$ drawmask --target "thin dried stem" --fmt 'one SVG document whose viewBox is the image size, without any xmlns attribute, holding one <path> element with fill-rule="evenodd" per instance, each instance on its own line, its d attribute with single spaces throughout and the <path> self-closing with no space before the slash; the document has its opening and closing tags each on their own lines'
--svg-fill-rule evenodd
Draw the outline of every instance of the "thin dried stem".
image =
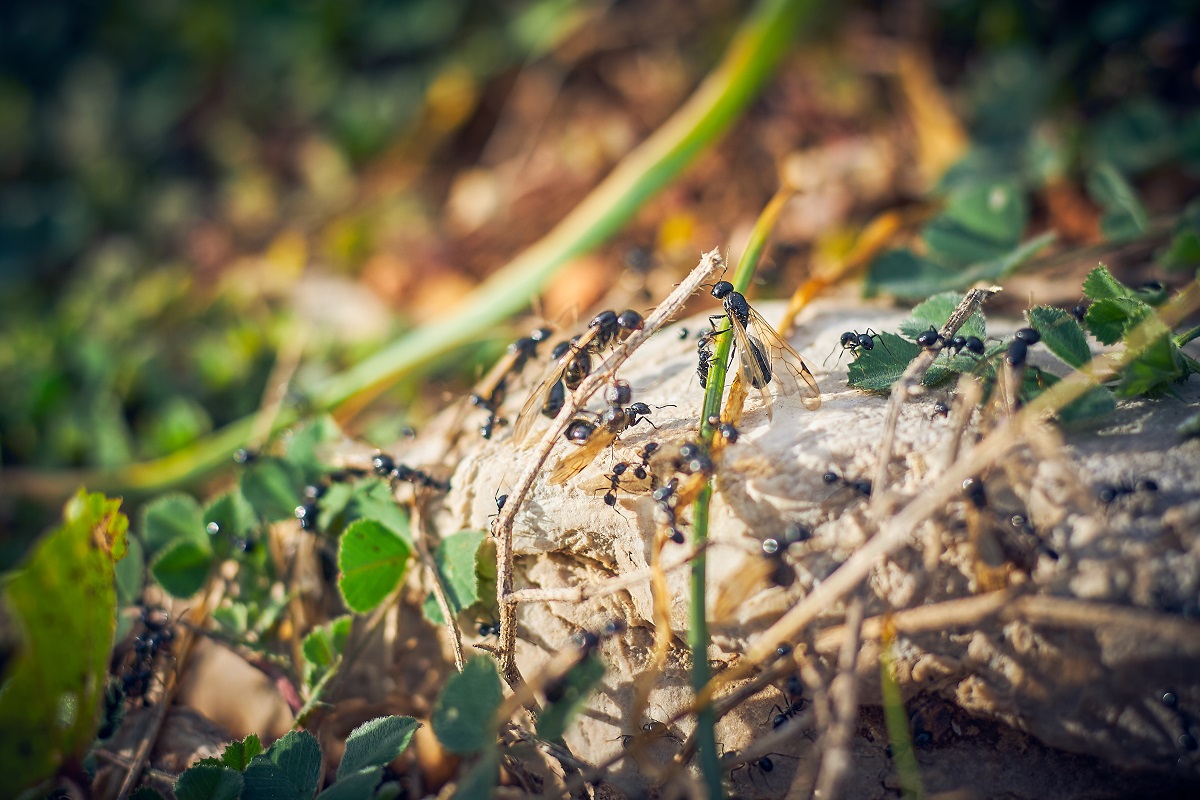
<svg viewBox="0 0 1200 800">
<path fill-rule="evenodd" d="M 833 723 L 827 731 L 823 740 L 825 745 L 819 770 L 815 795 L 823 800 L 834 800 L 851 766 L 849 747 L 855 721 L 858 715 L 858 682 L 856 672 L 863 618 L 863 601 L 856 596 L 849 604 L 846 619 L 842 627 L 843 633 L 837 675 L 831 683 L 829 692 L 832 700 Z"/>
<path fill-rule="evenodd" d="M 448 629 L 456 668 L 461 674 L 465 665 L 462 642 L 462 636 L 456 620 L 456 615 L 453 611 L 440 573 L 428 548 L 427 539 L 428 530 L 424 524 L 424 516 L 420 514 L 418 504 L 414 504 L 412 511 L 413 526 L 418 532 L 415 541 L 419 559 L 431 578 L 433 592 Z"/>
<path fill-rule="evenodd" d="M 649 580 L 653 571 L 650 566 L 639 570 L 594 583 L 565 587 L 533 588 L 515 590 L 505 597 L 509 604 L 540 602 L 559 602 L 578 603 L 591 599 L 607 596 Z M 693 547 L 676 562 L 664 566 L 663 571 L 668 573 L 686 566 L 706 548 Z"/>
<path fill-rule="evenodd" d="M 513 592 L 513 526 L 516 514 L 523 503 L 545 461 L 570 422 L 584 407 L 591 396 L 613 378 L 618 369 L 636 349 L 680 311 L 690 296 L 724 265 L 718 249 L 702 255 L 698 265 L 655 310 L 645 321 L 642 330 L 636 332 L 583 381 L 547 430 L 526 462 L 495 524 L 494 535 L 498 542 L 497 565 L 497 596 L 501 619 L 498 648 L 501 673 L 510 687 L 515 690 L 523 681 L 515 662 L 515 606 L 507 601 L 507 596 Z"/>
</svg>

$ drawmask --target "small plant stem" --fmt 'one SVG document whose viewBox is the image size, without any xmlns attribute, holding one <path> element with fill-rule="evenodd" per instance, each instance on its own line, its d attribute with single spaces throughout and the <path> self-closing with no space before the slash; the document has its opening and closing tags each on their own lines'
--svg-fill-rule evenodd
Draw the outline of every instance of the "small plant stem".
<svg viewBox="0 0 1200 800">
<path fill-rule="evenodd" d="M 1174 342 L 1177 347 L 1182 347 L 1194 340 L 1200 337 L 1200 326 L 1197 326 L 1174 337 Z"/>
<path fill-rule="evenodd" d="M 894 673 L 894 661 L 892 651 L 894 635 L 885 622 L 883 641 L 884 645 L 880 655 L 881 687 L 885 719 L 892 750 L 892 759 L 899 775 L 903 797 L 915 799 L 924 797 L 918 766 L 913 746 L 908 717 Z"/>
<path fill-rule="evenodd" d="M 698 695 L 709 682 L 708 648 L 709 640 L 706 607 L 706 558 L 702 551 L 692 563 L 690 582 L 689 625 L 688 640 L 692 658 L 692 688 Z M 756 222 L 732 282 L 736 291 L 745 292 L 770 235 L 785 204 L 794 194 L 794 190 L 785 186 L 770 200 Z M 711 363 L 701 419 L 700 438 L 705 449 L 711 448 L 714 430 L 707 420 L 720 413 L 730 352 L 732 347 L 732 334 L 727 331 L 717 337 L 715 351 Z M 723 797 L 721 768 L 715 737 L 715 713 L 710 703 L 701 704 L 698 712 L 697 743 L 701 768 L 711 799 Z M 693 505 L 692 539 L 694 547 L 701 551 L 707 544 L 709 512 L 713 489 L 712 476 Z"/>
</svg>

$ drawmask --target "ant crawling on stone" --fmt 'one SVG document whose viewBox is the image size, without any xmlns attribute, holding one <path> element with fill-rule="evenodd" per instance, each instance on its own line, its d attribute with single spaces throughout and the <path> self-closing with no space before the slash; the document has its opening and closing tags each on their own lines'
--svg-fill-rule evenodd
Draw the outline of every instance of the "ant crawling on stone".
<svg viewBox="0 0 1200 800">
<path fill-rule="evenodd" d="M 769 752 L 755 758 L 743 760 L 741 752 L 736 750 L 722 752 L 720 759 L 722 767 L 727 767 L 731 781 L 734 777 L 734 774 L 744 768 L 752 784 L 755 782 L 754 775 L 756 771 L 761 774 L 764 784 L 767 782 L 768 776 L 775 768 L 775 763 L 771 756 L 782 758 L 796 759 L 796 757 L 777 752 Z"/>
</svg>

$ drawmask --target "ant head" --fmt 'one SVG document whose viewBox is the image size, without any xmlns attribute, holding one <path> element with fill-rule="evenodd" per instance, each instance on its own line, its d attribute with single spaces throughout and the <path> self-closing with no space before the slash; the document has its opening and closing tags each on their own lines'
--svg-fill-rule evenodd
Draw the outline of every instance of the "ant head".
<svg viewBox="0 0 1200 800">
<path fill-rule="evenodd" d="M 595 328 L 610 329 L 618 325 L 618 317 L 615 311 L 609 310 L 605 310 L 596 315 L 588 324 L 588 328 Z"/>
<path fill-rule="evenodd" d="M 717 282 L 712 288 L 711 293 L 714 298 L 721 300 L 733 293 L 734 287 L 732 283 L 723 280 Z"/>
</svg>

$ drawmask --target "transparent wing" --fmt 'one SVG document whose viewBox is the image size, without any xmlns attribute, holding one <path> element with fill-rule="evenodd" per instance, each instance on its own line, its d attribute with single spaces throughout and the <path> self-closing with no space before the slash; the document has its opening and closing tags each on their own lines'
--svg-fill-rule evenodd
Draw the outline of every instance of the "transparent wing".
<svg viewBox="0 0 1200 800">
<path fill-rule="evenodd" d="M 567 352 L 556 362 L 552 365 L 524 404 L 513 425 L 513 444 L 519 447 L 523 444 L 543 406 L 550 391 L 562 378 L 568 367 L 579 353 L 589 348 L 592 342 L 601 330 L 597 328 L 589 328 Z"/>
<path fill-rule="evenodd" d="M 515 373 L 514 368 L 517 362 L 524 354 L 517 352 L 509 352 L 504 354 L 473 388 L 472 394 L 487 400 L 491 399 L 503 380 L 509 377 L 511 373 Z"/>
<path fill-rule="evenodd" d="M 619 477 L 618 490 L 629 494 L 642 495 L 649 495 L 653 489 L 652 479 L 649 474 L 644 478 L 638 478 L 631 469 Z M 580 488 L 593 495 L 598 495 L 609 491 L 612 487 L 611 479 L 609 475 L 594 478 L 581 484 Z"/>
<path fill-rule="evenodd" d="M 772 397 L 767 388 L 773 376 L 768 350 L 756 338 L 751 336 L 735 317 L 729 316 L 739 361 L 738 376 L 745 386 L 758 389 L 769 417 L 772 415 Z"/>
<path fill-rule="evenodd" d="M 798 397 L 808 410 L 817 410 L 821 404 L 821 395 L 817 382 L 801 356 L 751 307 L 750 312 L 750 322 L 773 371 L 773 378 L 778 384 L 780 394 Z"/>
<path fill-rule="evenodd" d="M 514 445 L 521 446 L 525 441 L 544 405 L 552 387 L 560 381 L 568 365 L 575 355 L 574 351 L 570 350 L 553 364 L 525 402 L 514 423 L 512 441 Z"/>
<path fill-rule="evenodd" d="M 547 481 L 551 486 L 563 483 L 576 475 L 594 461 L 598 454 L 616 439 L 617 434 L 605 427 L 597 427 L 587 441 L 561 460 Z"/>
</svg>

